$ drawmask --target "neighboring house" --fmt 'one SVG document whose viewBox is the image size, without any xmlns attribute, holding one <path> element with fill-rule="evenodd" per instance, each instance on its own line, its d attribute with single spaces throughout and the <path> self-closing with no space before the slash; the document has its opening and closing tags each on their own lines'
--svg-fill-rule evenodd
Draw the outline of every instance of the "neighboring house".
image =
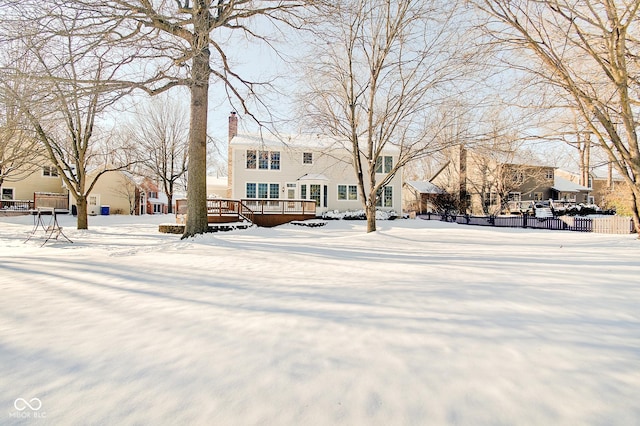
<svg viewBox="0 0 640 426">
<path fill-rule="evenodd" d="M 592 183 L 592 194 L 594 203 L 603 208 L 616 210 L 619 214 L 628 215 L 632 215 L 634 204 L 632 192 L 629 186 L 622 177 L 609 174 L 602 175 L 595 172 L 589 177 Z"/>
<path fill-rule="evenodd" d="M 207 194 L 208 198 L 227 198 L 229 189 L 228 184 L 228 177 L 207 176 L 206 182 L 207 184 Z"/>
<path fill-rule="evenodd" d="M 137 186 L 139 198 L 136 208 L 136 214 L 167 214 L 168 210 L 168 199 L 167 195 L 159 190 L 159 186 L 147 178 L 142 178 L 139 182 Z"/>
<path fill-rule="evenodd" d="M 279 139 L 265 135 L 237 134 L 237 117 L 233 112 L 229 119 L 229 157 L 228 198 L 237 199 L 292 199 L 315 200 L 317 214 L 332 210 L 345 211 L 362 209 L 361 195 L 358 190 L 350 152 L 336 140 L 318 135 L 297 135 Z M 378 204 L 378 209 L 400 211 L 402 207 L 402 172 L 400 171 L 382 191 Z M 381 177 L 397 160 L 398 152 L 390 149 L 383 152 L 378 167 Z"/>
<path fill-rule="evenodd" d="M 15 181 L 7 180 L 3 182 L 1 190 L 1 200 L 18 200 L 33 201 L 35 193 L 54 193 L 58 194 L 67 192 L 63 188 L 62 180 L 58 173 L 56 167 L 45 161 L 41 167 L 36 168 L 34 172 L 19 180 Z"/>
<path fill-rule="evenodd" d="M 569 179 L 556 175 L 552 189 L 552 199 L 573 204 L 593 204 L 590 194 L 591 189 L 581 185 Z"/>
<path fill-rule="evenodd" d="M 137 184 L 130 173 L 123 171 L 108 171 L 100 176 L 94 186 L 87 198 L 87 212 L 89 215 L 112 214 L 124 214 L 122 215 L 136 214 L 136 207 L 139 201 L 139 193 Z M 88 172 L 86 181 L 91 182 L 102 169 L 98 168 Z M 72 193 L 70 193 L 70 203 L 72 207 L 72 211 L 75 211 L 76 200 Z"/>
<path fill-rule="evenodd" d="M 437 211 L 437 207 L 435 201 L 436 198 L 445 192 L 432 183 L 427 181 L 405 181 L 403 187 L 403 211 L 410 212 L 414 212 L 420 214 Z"/>
<path fill-rule="evenodd" d="M 594 204 L 601 208 L 608 209 L 612 208 L 617 210 L 621 210 L 624 214 L 631 214 L 633 203 L 631 192 L 627 184 L 624 179 L 614 173 L 612 169 L 605 167 L 595 167 L 589 173 L 589 180 L 588 185 L 590 193 L 589 196 L 589 204 Z M 564 178 L 574 182 L 579 182 L 580 179 L 579 174 L 566 171 L 559 171 L 557 172 Z"/>
<path fill-rule="evenodd" d="M 530 205 L 538 201 L 552 199 L 556 193 L 561 195 L 563 187 L 554 188 L 555 184 L 555 168 L 550 166 L 525 164 L 503 161 L 467 149 L 463 147 L 458 147 L 451 152 L 449 161 L 434 175 L 430 182 L 459 199 L 459 210 L 473 214 L 497 214 L 503 211 L 523 211 L 528 209 Z"/>
<path fill-rule="evenodd" d="M 116 170 L 103 173 L 98 179 L 87 199 L 87 211 L 89 215 L 111 214 L 132 215 L 166 213 L 168 209 L 168 205 L 166 195 L 160 192 L 157 185 L 146 178 L 139 178 L 126 171 Z M 92 181 L 101 168 L 88 171 L 87 182 Z M 76 203 L 74 195 L 70 193 L 70 202 L 73 212 Z"/>
</svg>

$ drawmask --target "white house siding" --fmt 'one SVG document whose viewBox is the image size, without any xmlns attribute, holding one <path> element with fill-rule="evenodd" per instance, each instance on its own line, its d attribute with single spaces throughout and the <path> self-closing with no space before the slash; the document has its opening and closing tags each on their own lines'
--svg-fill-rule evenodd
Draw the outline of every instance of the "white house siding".
<svg viewBox="0 0 640 426">
<path fill-rule="evenodd" d="M 231 140 L 231 153 L 230 166 L 233 171 L 230 184 L 233 199 L 247 198 L 247 183 L 277 184 L 279 190 L 278 199 L 288 198 L 292 195 L 297 199 L 311 199 L 311 185 L 321 185 L 321 202 L 317 209 L 318 214 L 330 210 L 344 211 L 361 209 L 362 205 L 359 193 L 356 200 L 346 200 L 338 199 L 339 186 L 346 186 L 348 199 L 349 186 L 356 186 L 356 181 L 350 154 L 347 150 L 326 139 L 313 136 L 303 136 L 287 138 L 286 143 L 276 140 L 262 140 L 256 136 L 239 134 Z M 247 150 L 255 150 L 258 157 L 259 151 L 280 152 L 280 166 L 278 170 L 254 168 L 247 168 Z M 401 210 L 402 194 L 402 179 L 400 171 L 390 183 L 393 194 L 391 206 L 378 207 L 382 210 Z M 311 153 L 313 163 L 305 164 L 303 160 L 304 153 Z M 394 165 L 398 157 L 391 152 L 382 154 L 393 157 Z M 326 207 L 324 203 L 324 189 L 326 185 Z M 272 198 L 273 193 L 267 193 L 267 198 Z M 289 189 L 293 190 L 294 194 L 289 193 Z M 380 179 L 385 176 L 380 173 Z M 261 198 L 256 192 L 256 198 Z M 302 190 L 306 185 L 306 191 Z"/>
</svg>

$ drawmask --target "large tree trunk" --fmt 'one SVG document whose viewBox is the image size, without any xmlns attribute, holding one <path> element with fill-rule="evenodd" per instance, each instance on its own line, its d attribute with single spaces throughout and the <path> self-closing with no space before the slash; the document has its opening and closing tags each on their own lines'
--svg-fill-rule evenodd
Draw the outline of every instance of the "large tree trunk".
<svg viewBox="0 0 640 426">
<path fill-rule="evenodd" d="M 87 204 L 87 200 L 85 196 L 76 197 L 77 215 L 77 229 L 84 230 L 88 229 L 88 217 Z"/>
<path fill-rule="evenodd" d="M 167 191 L 168 207 L 167 213 L 172 215 L 173 211 L 173 205 L 172 207 L 173 201 L 173 192 L 172 191 L 168 192 Z"/>
<path fill-rule="evenodd" d="M 375 199 L 369 201 L 366 207 L 367 229 L 367 233 L 374 232 L 376 231 L 376 210 Z"/>
<path fill-rule="evenodd" d="M 636 194 L 637 190 L 633 190 L 631 196 L 632 194 L 632 217 L 635 229 L 639 240 L 640 238 L 640 197 Z"/>
<path fill-rule="evenodd" d="M 189 144 L 189 161 L 187 187 L 187 219 L 183 239 L 207 232 L 208 228 L 206 197 L 206 148 L 207 132 L 208 98 L 210 68 L 209 63 L 210 53 L 207 47 L 201 49 L 193 59 L 192 82 L 190 89 L 191 97 L 191 110 Z"/>
</svg>

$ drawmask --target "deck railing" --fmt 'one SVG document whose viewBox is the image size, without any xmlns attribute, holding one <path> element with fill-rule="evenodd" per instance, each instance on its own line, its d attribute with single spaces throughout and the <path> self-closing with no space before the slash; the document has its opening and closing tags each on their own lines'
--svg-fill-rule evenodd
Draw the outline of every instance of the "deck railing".
<svg viewBox="0 0 640 426">
<path fill-rule="evenodd" d="M 208 216 L 238 216 L 239 218 L 243 218 L 253 223 L 253 211 L 245 205 L 240 200 L 222 199 L 215 198 L 213 199 L 207 199 L 207 212 Z"/>
<path fill-rule="evenodd" d="M 207 212 L 208 216 L 227 217 L 233 216 L 253 222 L 256 215 L 315 215 L 316 211 L 316 202 L 313 200 L 291 199 L 244 199 L 240 200 L 216 198 L 211 198 L 207 200 Z M 184 215 L 187 213 L 187 199 L 178 199 L 176 202 L 176 215 Z"/>
<path fill-rule="evenodd" d="M 241 202 L 254 212 L 254 214 L 315 214 L 316 210 L 316 203 L 314 200 L 292 199 L 242 199 Z"/>
<path fill-rule="evenodd" d="M 0 200 L 0 209 L 6 210 L 17 211 L 28 211 L 33 209 L 33 201 L 27 200 Z"/>
</svg>

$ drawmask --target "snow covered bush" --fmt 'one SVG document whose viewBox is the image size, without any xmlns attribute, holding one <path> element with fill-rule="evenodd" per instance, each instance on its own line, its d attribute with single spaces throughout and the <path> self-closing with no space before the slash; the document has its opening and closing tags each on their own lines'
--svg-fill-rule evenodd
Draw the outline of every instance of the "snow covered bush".
<svg viewBox="0 0 640 426">
<path fill-rule="evenodd" d="M 322 218 L 329 220 L 366 220 L 366 215 L 364 210 L 347 211 L 341 212 L 337 210 L 328 211 L 322 214 Z M 396 219 L 399 215 L 394 211 L 386 211 L 376 210 L 376 220 L 392 220 Z"/>
</svg>

